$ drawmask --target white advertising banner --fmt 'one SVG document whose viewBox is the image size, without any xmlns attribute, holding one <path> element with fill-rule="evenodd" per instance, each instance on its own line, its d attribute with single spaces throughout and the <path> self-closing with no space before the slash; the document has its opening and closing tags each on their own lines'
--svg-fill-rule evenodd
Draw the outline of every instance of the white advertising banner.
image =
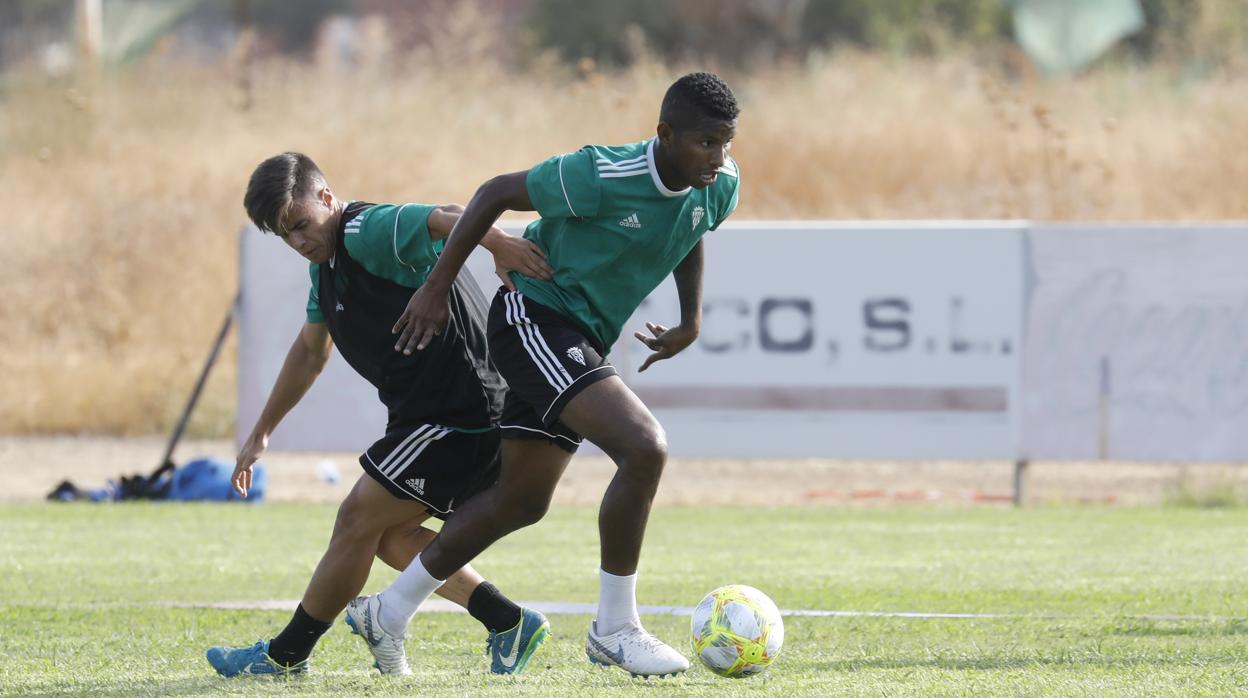
<svg viewBox="0 0 1248 698">
<path fill-rule="evenodd" d="M 665 425 L 672 453 L 683 455 L 749 457 L 1010 458 L 1017 452 L 1023 288 L 1019 272 L 1023 227 L 1012 223 L 930 223 L 730 222 L 706 238 L 703 329 L 697 343 L 675 358 L 635 372 L 648 351 L 630 335 L 649 321 L 672 326 L 680 320 L 674 282 L 669 278 L 636 313 L 613 358 L 629 382 Z"/>
<path fill-rule="evenodd" d="M 627 326 L 610 357 L 622 375 L 663 421 L 674 455 L 740 457 L 1011 458 L 1018 451 L 1023 303 L 1023 224 L 971 222 L 926 223 L 730 222 L 706 238 L 703 329 L 699 341 L 679 356 L 637 373 L 647 350 L 630 335 L 650 321 L 668 325 L 679 323 L 679 305 L 671 278 L 652 294 Z M 243 234 L 238 440 L 245 438 L 275 380 L 286 351 L 302 323 L 309 282 L 306 263 L 278 240 L 250 229 Z M 273 449 L 359 451 L 381 435 L 386 416 L 371 387 L 335 356 L 314 387 L 271 438 Z M 468 265 L 489 296 L 497 286 L 488 254 L 478 250 Z"/>
<path fill-rule="evenodd" d="M 1248 460 L 1248 277 L 1243 269 L 1248 256 L 1248 227 L 1241 225 L 1184 226 L 1032 226 L 1028 256 L 1033 279 L 1025 354 L 1024 456 L 1037 459 Z"/>
</svg>

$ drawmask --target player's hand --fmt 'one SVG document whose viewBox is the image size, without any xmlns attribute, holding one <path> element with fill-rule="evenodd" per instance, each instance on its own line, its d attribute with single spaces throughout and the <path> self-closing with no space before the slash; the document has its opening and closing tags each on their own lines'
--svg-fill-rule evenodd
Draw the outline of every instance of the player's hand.
<svg viewBox="0 0 1248 698">
<path fill-rule="evenodd" d="M 242 497 L 246 498 L 251 487 L 253 475 L 252 466 L 267 448 L 268 438 L 268 433 L 253 433 L 244 444 L 237 457 L 236 465 L 231 478 L 234 490 Z"/>
<path fill-rule="evenodd" d="M 410 356 L 413 350 L 423 350 L 442 329 L 446 325 L 449 313 L 446 293 L 434 291 L 427 285 L 418 289 L 413 295 L 404 311 L 392 329 L 392 333 L 400 335 L 394 349 Z"/>
<path fill-rule="evenodd" d="M 545 254 L 539 246 L 524 238 L 502 234 L 493 251 L 496 268 L 495 272 L 508 290 L 515 290 L 508 272 L 514 271 L 528 277 L 547 281 L 553 276 L 554 270 L 545 261 Z"/>
<path fill-rule="evenodd" d="M 654 352 L 644 361 L 638 372 L 643 372 L 654 362 L 670 358 L 686 348 L 697 339 L 697 331 L 683 326 L 679 326 L 670 329 L 658 324 L 647 322 L 646 326 L 654 337 L 649 337 L 641 332 L 635 332 L 634 336 Z"/>
</svg>

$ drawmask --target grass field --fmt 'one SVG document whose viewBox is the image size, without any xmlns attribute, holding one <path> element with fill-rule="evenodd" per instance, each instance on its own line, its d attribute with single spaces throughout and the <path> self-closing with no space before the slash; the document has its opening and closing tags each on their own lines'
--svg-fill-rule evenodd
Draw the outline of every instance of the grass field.
<svg viewBox="0 0 1248 698">
<path fill-rule="evenodd" d="M 521 678 L 492 677 L 484 667 L 482 629 L 465 614 L 418 614 L 408 646 L 417 674 L 408 680 L 383 680 L 368 665 L 366 649 L 339 624 L 327 635 L 313 657 L 315 675 L 292 681 L 219 679 L 201 656 L 211 643 L 242 644 L 269 637 L 285 623 L 286 612 L 173 607 L 173 603 L 297 599 L 327 537 L 335 509 L 329 506 L 134 505 L 98 506 L 8 505 L 0 510 L 0 693 L 15 695 L 365 694 L 374 695 L 916 695 L 1227 695 L 1248 690 L 1247 509 L 965 508 L 835 509 L 664 508 L 654 512 L 638 591 L 642 604 L 692 605 L 714 585 L 749 583 L 768 592 L 782 608 L 1004 614 L 998 618 L 788 617 L 785 648 L 776 667 L 744 682 L 721 679 L 698 667 L 675 679 L 648 682 L 588 665 L 581 650 L 588 616 L 553 615 L 554 638 Z M 559 508 L 540 524 L 502 542 L 479 559 L 479 568 L 517 600 L 592 602 L 596 597 L 596 514 L 588 508 Z M 687 618 L 646 615 L 647 627 L 687 651 Z M 380 589 L 394 574 L 378 567 L 367 588 Z"/>
</svg>

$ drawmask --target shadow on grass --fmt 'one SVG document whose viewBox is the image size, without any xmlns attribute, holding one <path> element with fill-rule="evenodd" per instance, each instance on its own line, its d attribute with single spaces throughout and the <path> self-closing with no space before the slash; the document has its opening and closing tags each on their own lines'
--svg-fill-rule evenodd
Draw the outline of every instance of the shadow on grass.
<svg viewBox="0 0 1248 698">
<path fill-rule="evenodd" d="M 1248 635 L 1248 619 L 1231 619 L 1205 622 L 1181 621 L 1151 621 L 1145 620 L 1121 622 L 1108 628 L 1107 632 L 1112 635 L 1139 637 L 1218 637 Z"/>
<path fill-rule="evenodd" d="M 312 675 L 288 677 L 242 676 L 228 679 L 212 674 L 163 679 L 147 676 L 124 679 L 91 680 L 80 677 L 66 677 L 62 680 L 47 675 L 29 685 L 3 686 L 0 695 L 16 695 L 33 698 L 61 698 L 86 695 L 115 697 L 228 695 L 235 696 L 297 695 L 356 696 L 497 695 L 574 695 L 621 692 L 630 696 L 666 696 L 674 694 L 695 693 L 722 688 L 726 680 L 698 667 L 676 678 L 657 679 L 631 678 L 619 670 L 595 666 L 579 661 L 568 666 L 574 671 L 557 674 L 549 674 L 551 667 L 531 667 L 524 677 L 495 676 L 478 671 L 406 678 L 380 676 L 370 668 L 365 672 L 320 672 L 319 666 Z M 752 684 L 766 689 L 768 683 L 765 679 Z"/>
<path fill-rule="evenodd" d="M 820 671 L 852 672 L 873 669 L 930 669 L 960 671 L 1020 670 L 1042 668 L 1065 668 L 1092 667 L 1120 669 L 1155 666 L 1160 667 L 1174 666 L 1175 662 L 1172 657 L 1125 657 L 1078 653 L 1067 655 L 1023 657 L 988 657 L 872 658 L 837 660 L 814 663 L 813 670 Z M 1231 657 L 1203 657 L 1200 662 L 1205 666 L 1218 665 L 1242 665 L 1242 659 Z"/>
<path fill-rule="evenodd" d="M 360 678 L 338 677 L 278 678 L 270 677 L 249 677 L 238 679 L 227 679 L 209 675 L 164 681 L 154 679 L 114 680 L 88 684 L 77 684 L 58 690 L 22 690 L 19 694 L 33 698 L 63 698 L 69 696 L 177 696 L 200 695 L 234 695 L 251 696 L 271 694 L 302 694 L 306 692 L 345 695 L 363 695 L 378 692 L 378 682 Z"/>
</svg>

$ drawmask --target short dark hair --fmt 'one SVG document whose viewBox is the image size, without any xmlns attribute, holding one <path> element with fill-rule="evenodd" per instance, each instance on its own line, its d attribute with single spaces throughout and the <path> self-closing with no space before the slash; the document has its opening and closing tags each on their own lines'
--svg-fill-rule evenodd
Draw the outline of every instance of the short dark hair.
<svg viewBox="0 0 1248 698">
<path fill-rule="evenodd" d="M 280 234 L 279 223 L 282 215 L 294 201 L 314 193 L 317 186 L 324 186 L 326 182 L 324 175 L 315 163 L 306 155 L 296 152 L 285 152 L 266 159 L 254 169 L 249 181 L 243 204 L 250 219 L 262 231 Z"/>
<path fill-rule="evenodd" d="M 660 120 L 674 127 L 688 127 L 706 119 L 729 121 L 736 119 L 740 111 L 736 98 L 725 82 L 715 74 L 707 72 L 694 72 L 683 76 L 671 85 L 665 95 L 661 107 Z"/>
</svg>

